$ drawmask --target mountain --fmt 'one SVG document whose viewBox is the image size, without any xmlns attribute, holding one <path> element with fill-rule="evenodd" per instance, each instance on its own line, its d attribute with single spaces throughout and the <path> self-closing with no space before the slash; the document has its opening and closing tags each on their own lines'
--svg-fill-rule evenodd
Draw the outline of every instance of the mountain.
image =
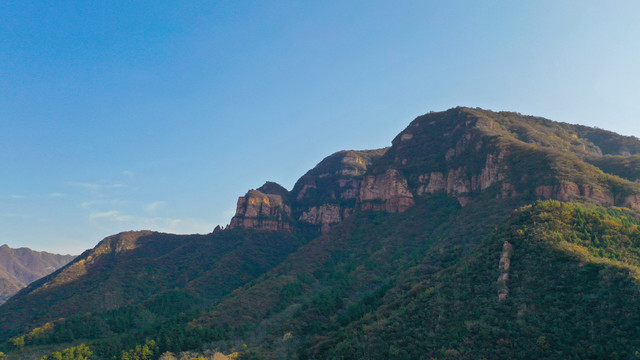
<svg viewBox="0 0 640 360">
<path fill-rule="evenodd" d="M 4 302 L 10 297 L 32 282 L 44 276 L 49 274 L 63 266 L 72 260 L 75 256 L 67 255 L 60 255 L 35 251 L 28 248 L 11 249 L 7 244 L 0 246 L 0 304 Z"/>
<path fill-rule="evenodd" d="M 140 359 L 175 358 L 182 351 L 191 350 L 190 357 L 207 356 L 215 350 L 255 359 L 415 359 L 640 358 L 640 317 L 636 311 L 640 293 L 640 140 L 600 129 L 562 123 L 516 113 L 459 107 L 418 117 L 383 150 L 341 151 L 327 157 L 299 179 L 291 191 L 271 181 L 239 198 L 236 212 L 228 227 L 206 235 L 176 235 L 151 232 L 128 232 L 109 237 L 62 269 L 30 285 L 0 307 L 0 335 L 10 358 L 40 357 L 66 348 L 69 355 L 91 350 L 94 358 Z"/>
</svg>

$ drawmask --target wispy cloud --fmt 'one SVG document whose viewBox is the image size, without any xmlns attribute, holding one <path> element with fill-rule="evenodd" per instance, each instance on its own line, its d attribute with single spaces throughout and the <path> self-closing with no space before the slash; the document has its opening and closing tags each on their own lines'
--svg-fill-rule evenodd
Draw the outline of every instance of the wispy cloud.
<svg viewBox="0 0 640 360">
<path fill-rule="evenodd" d="M 122 172 L 122 176 L 123 175 L 128 178 L 130 178 L 130 179 L 134 177 L 134 172 L 132 171 L 126 170 Z"/>
<path fill-rule="evenodd" d="M 60 198 L 65 196 L 65 194 L 57 192 L 53 192 L 53 193 L 48 194 L 48 197 L 55 198 Z"/>
<path fill-rule="evenodd" d="M 93 212 L 89 214 L 89 218 L 91 221 L 100 220 L 106 220 L 114 222 L 126 222 L 134 220 L 133 216 L 123 214 L 115 209 L 110 211 L 98 212 Z"/>
<path fill-rule="evenodd" d="M 90 213 L 89 218 L 94 225 L 102 227 L 114 228 L 115 227 L 131 229 L 145 229 L 171 233 L 207 233 L 213 231 L 214 223 L 200 219 L 188 218 L 173 218 L 154 216 L 137 216 L 126 214 L 117 210 L 109 210 L 111 211 L 95 212 Z"/>
<path fill-rule="evenodd" d="M 200 219 L 188 218 L 176 218 L 154 217 L 149 218 L 144 218 L 136 219 L 142 228 L 171 233 L 210 233 L 215 225 L 211 222 Z"/>
<path fill-rule="evenodd" d="M 116 207 L 128 204 L 128 201 L 122 199 L 116 198 L 109 199 L 101 198 L 98 200 L 87 200 L 80 203 L 79 206 L 84 209 L 88 209 L 98 205 L 103 207 L 103 208 L 107 206 L 112 207 Z"/>
<path fill-rule="evenodd" d="M 15 199 L 21 199 L 26 197 L 23 195 L 16 194 L 12 194 L 11 197 Z"/>
<path fill-rule="evenodd" d="M 154 215 L 156 215 L 157 211 L 162 208 L 166 206 L 168 204 L 164 201 L 157 201 L 152 203 L 151 203 L 146 206 L 145 206 L 144 210 L 148 213 Z"/>
</svg>

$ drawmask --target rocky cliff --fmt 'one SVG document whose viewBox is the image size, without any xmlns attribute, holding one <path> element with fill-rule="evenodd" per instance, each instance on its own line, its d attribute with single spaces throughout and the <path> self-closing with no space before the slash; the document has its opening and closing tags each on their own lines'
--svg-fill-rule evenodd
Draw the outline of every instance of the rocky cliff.
<svg viewBox="0 0 640 360">
<path fill-rule="evenodd" d="M 367 175 L 363 180 L 360 189 L 360 195 L 359 199 L 363 210 L 368 210 L 392 212 L 404 212 L 410 207 L 414 205 L 413 195 L 409 190 L 406 179 L 395 169 L 388 169 L 384 174 L 374 175 Z"/>
<path fill-rule="evenodd" d="M 232 219 L 230 224 L 230 228 L 249 228 L 265 230 L 286 231 L 291 232 L 293 229 L 291 218 L 291 207 L 288 197 L 288 191 L 278 184 L 272 182 L 268 182 L 256 190 L 249 190 L 246 195 L 238 199 L 236 214 Z"/>
<path fill-rule="evenodd" d="M 360 198 L 361 184 L 369 166 L 386 152 L 386 149 L 358 151 L 340 151 L 326 158 L 297 181 L 292 191 L 295 217 L 301 226 L 319 229 L 322 233 L 326 232 L 334 225 L 340 222 L 355 210 Z"/>
<path fill-rule="evenodd" d="M 367 151 L 342 151 L 329 156 L 299 179 L 290 193 L 276 184 L 277 190 L 253 190 L 239 199 L 237 212 L 231 223 L 231 227 L 241 227 L 291 231 L 299 227 L 316 229 L 324 233 L 358 209 L 375 211 L 402 212 L 413 206 L 418 198 L 440 193 L 456 198 L 463 207 L 476 198 L 487 196 L 503 199 L 521 199 L 526 202 L 537 199 L 555 199 L 563 201 L 578 199 L 590 201 L 606 206 L 614 205 L 640 209 L 640 185 L 634 181 L 639 175 L 631 166 L 639 161 L 640 140 L 597 129 L 555 122 L 546 119 L 506 112 L 495 112 L 479 109 L 455 108 L 443 112 L 431 113 L 418 117 L 392 141 L 392 147 Z"/>
</svg>

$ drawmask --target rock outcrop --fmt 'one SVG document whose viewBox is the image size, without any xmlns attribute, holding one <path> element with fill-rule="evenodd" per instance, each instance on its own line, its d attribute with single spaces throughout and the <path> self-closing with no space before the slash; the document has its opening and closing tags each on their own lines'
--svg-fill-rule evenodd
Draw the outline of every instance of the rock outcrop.
<svg viewBox="0 0 640 360">
<path fill-rule="evenodd" d="M 621 206 L 627 207 L 640 210 L 640 194 L 630 194 L 632 195 L 623 196 L 621 202 Z"/>
<path fill-rule="evenodd" d="M 363 178 L 360 193 L 361 208 L 365 210 L 384 211 L 393 213 L 396 212 L 404 212 L 410 207 L 414 205 L 413 195 L 409 190 L 406 179 L 395 169 L 388 169 L 384 174 L 376 175 L 368 175 Z"/>
<path fill-rule="evenodd" d="M 297 181 L 292 192 L 294 216 L 301 226 L 316 228 L 325 233 L 334 225 L 338 224 L 352 213 L 356 208 L 359 201 L 361 185 L 370 165 L 388 150 L 384 149 L 359 151 L 340 151 L 326 158 Z"/>
<path fill-rule="evenodd" d="M 618 199 L 611 194 L 609 190 L 605 190 L 591 186 L 580 186 L 574 183 L 565 183 L 557 185 L 541 185 L 535 188 L 535 192 L 536 196 L 541 199 L 554 199 L 562 201 L 569 201 L 583 198 L 588 199 L 604 206 L 610 206 L 617 205 L 635 209 L 640 209 L 640 195 L 633 194 L 623 197 L 618 196 Z"/>
<path fill-rule="evenodd" d="M 511 256 L 513 252 L 513 247 L 508 241 L 504 241 L 498 267 L 499 275 L 497 282 L 498 290 L 497 289 L 498 300 L 502 301 L 506 300 L 509 292 L 508 283 L 510 266 L 511 260 Z"/>
<path fill-rule="evenodd" d="M 334 225 L 340 222 L 345 218 L 350 215 L 353 210 L 352 208 L 344 208 L 336 204 L 324 204 L 320 206 L 313 206 L 306 211 L 302 213 L 299 219 L 303 223 L 315 225 L 319 225 L 322 233 L 329 231 L 332 225 Z"/>
<path fill-rule="evenodd" d="M 290 231 L 294 229 L 317 230 L 324 233 L 359 209 L 372 211 L 403 212 L 412 207 L 419 198 L 441 193 L 456 198 L 463 207 L 476 198 L 521 199 L 523 203 L 536 199 L 554 199 L 563 201 L 586 200 L 606 206 L 614 205 L 640 209 L 640 184 L 628 181 L 629 177 L 637 178 L 633 164 L 640 160 L 606 155 L 627 152 L 623 156 L 639 157 L 640 141 L 632 137 L 624 137 L 597 129 L 558 123 L 549 120 L 512 113 L 497 113 L 480 109 L 456 108 L 442 112 L 426 114 L 417 118 L 393 140 L 391 147 L 377 150 L 359 151 L 340 151 L 326 158 L 299 179 L 290 193 L 277 184 L 269 183 L 257 190 L 252 190 L 238 200 L 238 209 L 229 227 L 240 227 Z M 609 168 L 612 174 L 625 175 L 625 179 L 614 178 L 604 170 Z"/>
<path fill-rule="evenodd" d="M 263 186 L 256 190 L 249 190 L 246 195 L 238 199 L 236 214 L 232 219 L 230 224 L 230 228 L 248 228 L 265 230 L 288 231 L 293 231 L 291 219 L 291 207 L 288 201 L 288 191 L 278 184 L 271 182 L 267 182 Z"/>
</svg>

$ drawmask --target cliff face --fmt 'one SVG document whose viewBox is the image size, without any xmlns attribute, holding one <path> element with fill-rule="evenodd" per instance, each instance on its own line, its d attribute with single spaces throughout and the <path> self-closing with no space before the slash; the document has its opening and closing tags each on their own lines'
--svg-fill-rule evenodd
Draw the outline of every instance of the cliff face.
<svg viewBox="0 0 640 360">
<path fill-rule="evenodd" d="M 230 228 L 248 228 L 291 232 L 293 228 L 291 220 L 291 207 L 288 201 L 288 191 L 276 183 L 268 182 L 257 190 L 251 190 L 244 196 L 238 199 L 236 214 L 232 219 L 230 224 Z"/>
<path fill-rule="evenodd" d="M 607 131 L 555 122 L 546 119 L 505 112 L 497 113 L 479 109 L 455 108 L 443 112 L 431 113 L 418 117 L 394 139 L 390 148 L 367 151 L 342 151 L 329 156 L 299 179 L 290 193 L 277 184 L 269 190 L 252 191 L 239 199 L 237 212 L 231 223 L 231 227 L 241 227 L 291 231 L 299 227 L 316 229 L 324 233 L 358 209 L 375 211 L 402 212 L 413 206 L 418 198 L 440 193 L 456 198 L 462 207 L 482 194 L 501 199 L 521 199 L 524 203 L 536 199 L 585 200 L 608 206 L 613 205 L 640 209 L 640 184 L 631 180 L 638 177 L 632 165 L 639 161 L 640 142 L 637 138 L 621 136 Z"/>
<path fill-rule="evenodd" d="M 231 221 L 230 228 L 240 227 L 270 230 L 293 231 L 297 226 L 307 228 L 325 233 L 334 225 L 339 223 L 355 210 L 359 202 L 361 185 L 368 166 L 385 153 L 386 149 L 361 151 L 341 151 L 326 158 L 315 167 L 299 179 L 291 192 L 272 182 L 268 182 L 262 187 L 256 190 L 251 190 L 238 200 L 236 214 Z"/>
<path fill-rule="evenodd" d="M 404 212 L 410 207 L 414 205 L 413 195 L 409 190 L 406 179 L 395 169 L 389 169 L 384 174 L 376 175 L 368 175 L 363 179 L 360 194 L 361 209 L 366 210 L 382 211 L 391 212 Z"/>
<path fill-rule="evenodd" d="M 386 149 L 358 151 L 341 151 L 326 158 L 297 181 L 292 191 L 294 206 L 294 216 L 301 226 L 318 229 L 324 233 L 348 216 L 356 209 L 359 199 L 363 177 L 372 163 L 383 155 Z"/>
</svg>

